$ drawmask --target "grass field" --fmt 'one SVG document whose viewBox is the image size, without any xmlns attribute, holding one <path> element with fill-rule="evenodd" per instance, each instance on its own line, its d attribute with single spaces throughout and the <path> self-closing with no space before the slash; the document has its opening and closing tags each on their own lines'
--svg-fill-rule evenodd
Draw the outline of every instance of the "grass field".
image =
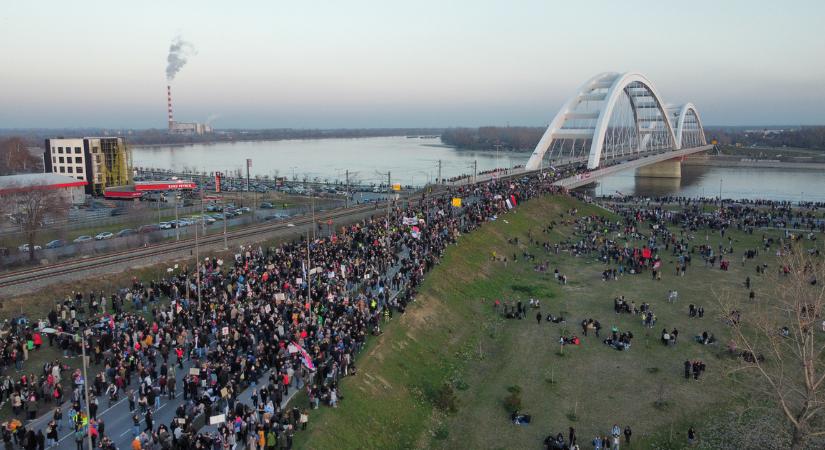
<svg viewBox="0 0 825 450">
<path fill-rule="evenodd" d="M 564 210 L 577 205 L 580 214 L 605 212 L 567 199 L 558 197 L 532 200 L 481 230 L 461 238 L 458 245 L 449 248 L 442 263 L 427 276 L 416 303 L 402 316 L 396 316 L 383 335 L 371 341 L 358 360 L 359 373 L 342 381 L 343 399 L 338 409 L 322 408 L 312 413 L 308 432 L 295 435 L 298 448 L 541 448 L 543 437 L 575 427 L 582 448 L 593 448 L 589 443 L 596 434 L 607 434 L 614 423 L 633 427 L 633 448 L 683 448 L 688 425 L 697 426 L 705 448 L 717 448 L 736 427 L 711 426 L 723 422 L 750 427 L 766 413 L 752 414 L 753 404 L 742 391 L 742 380 L 728 375 L 735 363 L 724 352 L 729 334 L 713 295 L 727 288 L 746 297 L 742 282 L 750 274 L 759 298 L 760 282 L 754 271 L 755 262 L 772 264 L 773 256 L 764 254 L 742 267 L 739 259 L 744 248 L 758 248 L 762 234 L 733 233 L 735 252 L 730 272 L 705 267 L 698 255 L 684 277 L 675 277 L 673 262 L 665 257 L 662 281 L 653 281 L 648 274 L 621 277 L 618 281 L 601 282 L 602 265 L 590 258 L 550 255 L 526 242 L 528 229 L 540 241 L 558 242 L 571 235 L 571 227 L 559 226 L 548 235 L 540 231 L 552 220 L 562 223 Z M 502 319 L 492 310 L 494 298 L 527 300 L 532 297 L 542 299 L 541 313 L 568 317 L 568 324 L 536 323 L 534 310 L 524 320 Z M 601 321 L 606 334 L 614 325 L 635 335 L 630 351 L 619 352 L 603 344 L 598 337 L 581 335 L 580 321 L 590 317 Z M 613 314 L 613 298 L 622 294 L 635 303 L 650 302 L 659 320 L 653 329 L 645 329 L 637 316 Z M 513 389 L 520 391 L 523 412 L 533 415 L 531 426 L 512 426 L 504 401 Z M 699 381 L 683 379 L 683 361 L 701 358 L 709 368 Z M 520 255 L 524 249 L 551 264 L 549 274 L 534 272 L 532 261 L 511 262 L 514 250 Z M 659 339 L 662 328 L 680 330 L 678 345 L 664 347 Z M 720 345 L 702 346 L 691 339 L 706 330 L 717 335 Z M 560 348 L 558 342 L 561 333 L 581 336 L 583 345 Z M 705 318 L 689 318 L 687 312 L 690 302 L 705 307 Z M 694 242 L 723 243 L 719 236 L 699 232 Z M 555 267 L 570 278 L 567 286 L 560 286 L 551 274 Z M 666 303 L 668 288 L 681 293 L 677 304 Z M 511 259 L 508 263 L 491 261 L 492 251 Z M 517 236 L 523 244 L 517 249 L 506 241 Z"/>
</svg>

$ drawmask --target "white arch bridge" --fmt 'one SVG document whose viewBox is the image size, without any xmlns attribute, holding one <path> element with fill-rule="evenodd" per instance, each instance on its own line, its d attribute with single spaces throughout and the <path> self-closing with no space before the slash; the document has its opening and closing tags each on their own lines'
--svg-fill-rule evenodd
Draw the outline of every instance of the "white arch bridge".
<svg viewBox="0 0 825 450">
<path fill-rule="evenodd" d="M 671 105 L 665 103 L 649 79 L 637 72 L 617 73 L 609 72 L 596 75 L 581 86 L 573 97 L 568 100 L 554 118 L 540 140 L 526 165 L 524 170 L 540 170 L 546 157 L 551 165 L 577 164 L 586 163 L 588 169 L 592 170 L 621 163 L 622 168 L 641 167 L 709 149 L 698 111 L 693 104 Z M 680 176 L 672 170 L 659 172 L 664 176 Z"/>
</svg>

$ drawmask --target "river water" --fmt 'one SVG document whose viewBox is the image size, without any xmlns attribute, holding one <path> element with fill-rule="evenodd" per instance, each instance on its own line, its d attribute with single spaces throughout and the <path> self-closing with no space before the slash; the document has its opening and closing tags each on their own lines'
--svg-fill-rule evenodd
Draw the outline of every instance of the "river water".
<svg viewBox="0 0 825 450">
<path fill-rule="evenodd" d="M 283 176 L 296 179 L 344 180 L 346 170 L 350 170 L 350 181 L 370 182 L 386 182 L 386 172 L 390 170 L 393 181 L 404 184 L 419 185 L 434 181 L 438 176 L 438 164 L 441 159 L 443 178 L 472 173 L 475 160 L 478 172 L 499 167 L 510 167 L 526 163 L 529 153 L 457 150 L 441 144 L 440 139 L 409 138 L 402 136 L 373 138 L 263 141 L 205 144 L 182 146 L 133 147 L 133 163 L 135 167 L 190 169 L 198 171 L 234 173 L 240 169 L 245 174 L 246 157 L 252 159 L 251 175 Z"/>
<path fill-rule="evenodd" d="M 440 159 L 443 178 L 472 173 L 474 161 L 479 171 L 525 164 L 530 153 L 459 150 L 441 145 L 440 140 L 402 137 L 378 137 L 376 138 L 264 141 L 149 147 L 134 147 L 133 160 L 136 167 L 166 168 L 180 170 L 245 172 L 246 157 L 253 159 L 250 174 L 326 180 L 344 180 L 346 170 L 350 171 L 350 182 L 384 182 L 389 170 L 394 182 L 419 185 L 436 180 Z M 679 195 L 693 197 L 716 197 L 721 190 L 723 198 L 825 201 L 825 171 L 808 170 L 690 166 L 684 165 L 680 179 L 637 178 L 632 170 L 607 177 L 588 189 L 597 194 L 611 195 L 617 192 L 628 195 Z"/>
</svg>

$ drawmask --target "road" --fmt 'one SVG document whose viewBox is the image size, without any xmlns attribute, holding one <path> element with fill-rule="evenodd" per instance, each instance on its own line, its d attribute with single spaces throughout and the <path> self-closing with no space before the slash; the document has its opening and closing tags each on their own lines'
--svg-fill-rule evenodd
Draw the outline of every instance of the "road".
<svg viewBox="0 0 825 450">
<path fill-rule="evenodd" d="M 111 404 L 105 394 L 98 398 L 99 405 L 97 417 L 102 419 L 105 425 L 105 435 L 112 439 L 117 448 L 122 450 L 131 448 L 131 443 L 134 437 L 132 416 L 137 413 L 141 419 L 141 432 L 146 425 L 138 406 L 135 412 L 129 410 L 128 396 L 122 392 L 117 402 Z M 160 424 L 164 424 L 168 427 L 175 417 L 178 406 L 185 403 L 182 394 L 183 379 L 189 371 L 192 361 L 188 359 L 183 362 L 183 370 L 175 366 L 176 384 L 176 392 L 173 398 L 169 400 L 168 395 L 163 396 L 159 408 L 153 410 L 153 426 L 156 431 Z M 71 404 L 67 402 L 62 405 L 63 416 L 57 449 L 62 450 L 76 450 L 77 446 L 69 424 L 68 414 Z M 251 406 L 251 395 L 254 388 L 260 389 L 267 385 L 270 371 L 266 371 L 259 379 L 260 384 L 254 387 L 248 387 L 237 396 L 237 401 Z M 46 428 L 52 417 L 52 412 L 27 423 L 27 427 L 46 433 Z M 296 385 L 290 385 L 281 407 L 285 407 L 288 403 L 300 390 Z M 90 366 L 88 371 L 89 379 L 93 379 L 97 373 L 103 370 L 104 366 Z M 391 266 L 387 275 L 388 279 L 393 278 L 401 265 Z M 199 430 L 200 433 L 217 431 L 216 426 L 206 425 Z M 130 388 L 137 390 L 140 381 L 134 376 Z M 172 367 L 176 359 L 172 355 L 167 363 Z M 399 255 L 403 257 L 408 256 L 408 252 L 405 248 Z M 398 291 L 392 292 L 391 297 L 397 295 Z M 90 389 L 90 396 L 95 395 Z M 371 295 L 379 292 L 371 291 Z M 84 450 L 87 445 L 84 440 Z"/>
</svg>

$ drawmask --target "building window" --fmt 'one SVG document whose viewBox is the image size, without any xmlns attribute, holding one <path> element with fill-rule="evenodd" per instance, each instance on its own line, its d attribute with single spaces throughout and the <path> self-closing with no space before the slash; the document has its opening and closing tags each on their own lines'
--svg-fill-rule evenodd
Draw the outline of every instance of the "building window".
<svg viewBox="0 0 825 450">
<path fill-rule="evenodd" d="M 79 164 L 82 164 L 83 160 L 82 162 L 82 157 L 75 157 L 75 162 Z"/>
<path fill-rule="evenodd" d="M 52 158 L 52 162 L 55 163 L 57 162 L 57 158 L 53 156 Z"/>
<path fill-rule="evenodd" d="M 95 161 L 98 165 L 99 164 L 101 163 L 101 159 L 100 155 L 95 155 Z"/>
<path fill-rule="evenodd" d="M 64 157 L 59 157 L 59 161 L 60 163 L 64 163 Z"/>
<path fill-rule="evenodd" d="M 55 147 L 51 147 L 51 153 L 56 153 L 56 149 Z"/>
<path fill-rule="evenodd" d="M 65 173 L 65 167 L 62 166 L 58 169 L 60 169 L 60 173 Z"/>
<path fill-rule="evenodd" d="M 96 147 L 93 147 L 92 151 L 95 153 L 99 152 L 98 151 L 98 147 L 94 146 Z"/>
<path fill-rule="evenodd" d="M 76 173 L 83 173 L 83 168 L 79 166 L 79 167 L 76 168 Z"/>
<path fill-rule="evenodd" d="M 81 148 L 79 147 L 75 147 L 75 152 L 76 154 L 80 154 L 81 152 Z"/>
<path fill-rule="evenodd" d="M 69 173 L 73 173 L 73 168 L 72 166 L 68 166 L 67 168 L 67 172 Z"/>
<path fill-rule="evenodd" d="M 58 147 L 58 153 L 62 154 L 63 152 L 63 147 Z"/>
</svg>

